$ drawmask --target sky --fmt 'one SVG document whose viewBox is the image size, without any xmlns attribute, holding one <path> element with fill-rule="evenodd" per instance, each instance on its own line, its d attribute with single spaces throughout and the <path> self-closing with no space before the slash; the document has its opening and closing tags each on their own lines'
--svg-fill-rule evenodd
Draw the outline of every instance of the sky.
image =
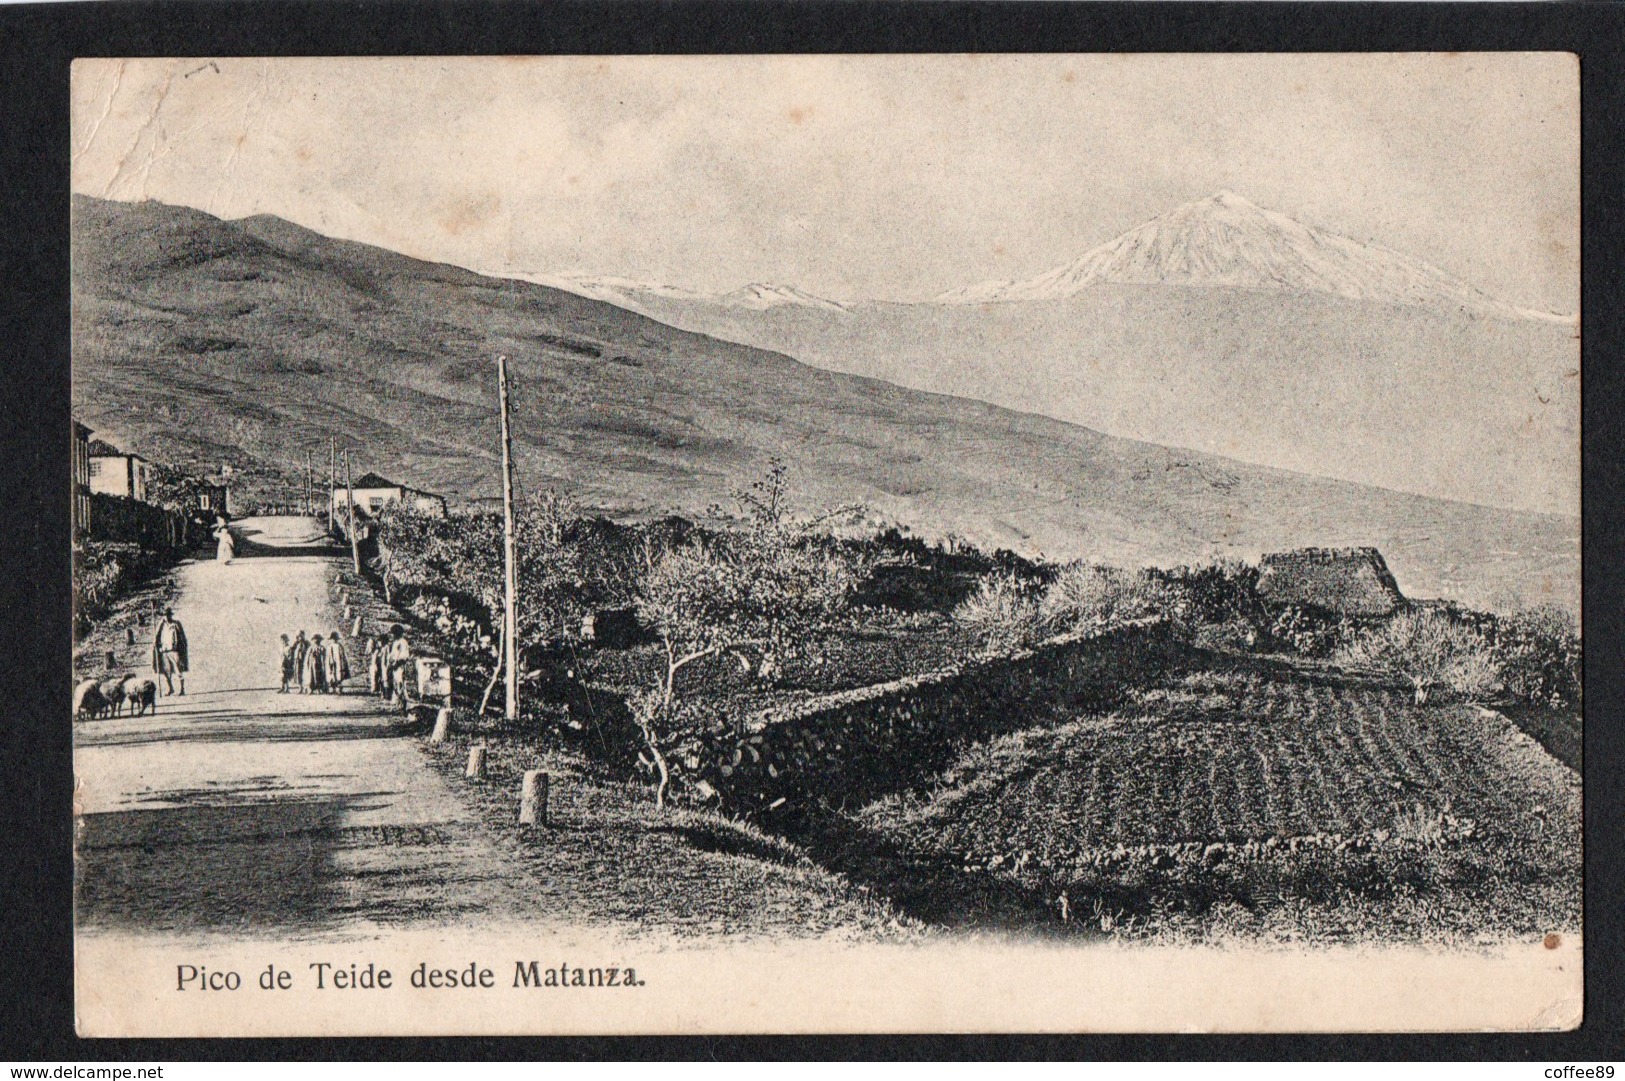
<svg viewBox="0 0 1625 1081">
<path fill-rule="evenodd" d="M 228 219 L 269 212 L 325 233 L 492 273 L 600 273 L 718 293 L 751 282 L 786 282 L 835 299 L 922 299 L 970 282 L 1035 276 L 1176 205 L 1226 189 L 1304 222 L 1420 257 L 1512 304 L 1565 313 L 1578 309 L 1579 150 L 1578 63 L 1570 54 L 1129 55 L 83 60 L 73 63 L 73 190 L 93 196 L 185 204 Z"/>
</svg>

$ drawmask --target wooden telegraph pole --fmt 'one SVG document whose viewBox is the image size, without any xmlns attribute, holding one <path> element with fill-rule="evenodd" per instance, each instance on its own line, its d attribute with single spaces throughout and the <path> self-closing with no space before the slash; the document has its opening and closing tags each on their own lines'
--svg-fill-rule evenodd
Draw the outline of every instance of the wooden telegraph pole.
<svg viewBox="0 0 1625 1081">
<path fill-rule="evenodd" d="M 499 379 L 500 425 L 502 451 L 505 573 L 504 588 L 504 623 L 505 719 L 512 721 L 518 718 L 517 609 L 517 564 L 513 501 L 513 476 L 511 442 L 509 422 L 509 389 L 506 356 L 498 355 Z"/>
<path fill-rule="evenodd" d="M 329 533 L 332 533 L 336 525 L 333 503 L 336 486 L 337 472 L 337 459 L 336 436 L 330 436 L 330 467 L 328 497 L 326 504 L 325 514 L 327 519 Z"/>
<path fill-rule="evenodd" d="M 308 517 L 314 513 L 314 484 L 312 452 L 307 448 L 307 462 L 305 498 L 305 512 Z"/>
<path fill-rule="evenodd" d="M 361 572 L 361 562 L 359 552 L 359 544 L 357 536 L 350 461 L 347 447 L 344 454 L 344 470 L 346 486 L 347 520 L 348 518 L 347 530 L 350 541 L 354 573 L 359 576 Z"/>
</svg>

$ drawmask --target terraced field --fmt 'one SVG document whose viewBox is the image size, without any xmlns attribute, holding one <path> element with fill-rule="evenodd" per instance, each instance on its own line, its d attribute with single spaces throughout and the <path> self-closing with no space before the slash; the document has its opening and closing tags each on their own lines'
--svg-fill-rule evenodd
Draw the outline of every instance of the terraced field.
<svg viewBox="0 0 1625 1081">
<path fill-rule="evenodd" d="M 1070 890 L 1069 904 L 1103 898 L 1123 912 L 1203 919 L 1213 906 L 1231 903 L 1257 916 L 1303 903 L 1362 913 L 1368 932 L 1397 901 L 1425 901 L 1428 923 L 1506 935 L 1579 924 L 1580 783 L 1578 776 L 1505 719 L 1463 703 L 1416 707 L 1407 691 L 1326 669 L 1212 656 L 1111 715 L 1019 732 L 968 751 L 939 778 L 936 789 L 878 801 L 859 816 L 864 831 L 893 849 L 971 875 L 992 876 L 1047 902 Z"/>
</svg>

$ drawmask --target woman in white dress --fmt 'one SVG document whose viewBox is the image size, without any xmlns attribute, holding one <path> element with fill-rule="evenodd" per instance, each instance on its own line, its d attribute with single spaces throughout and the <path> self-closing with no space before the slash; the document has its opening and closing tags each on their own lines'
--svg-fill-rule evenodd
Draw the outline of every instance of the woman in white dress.
<svg viewBox="0 0 1625 1081">
<path fill-rule="evenodd" d="M 214 530 L 217 540 L 217 562 L 228 564 L 233 560 L 235 553 L 235 543 L 227 522 L 223 517 L 218 517 Z"/>
</svg>

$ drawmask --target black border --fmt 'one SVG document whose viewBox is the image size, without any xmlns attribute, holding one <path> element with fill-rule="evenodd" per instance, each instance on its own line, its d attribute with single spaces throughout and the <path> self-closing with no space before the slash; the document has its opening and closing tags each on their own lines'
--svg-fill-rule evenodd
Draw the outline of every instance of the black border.
<svg viewBox="0 0 1625 1081">
<path fill-rule="evenodd" d="M 562 0 L 544 5 L 527 0 L 259 0 L 118 2 L 0 6 L 0 370 L 4 373 L 3 469 L 0 655 L 8 660 L 0 728 L 0 973 L 0 1058 L 36 1062 L 319 1059 L 1101 1059 L 1483 1059 L 1584 1064 L 1625 1058 L 1619 825 L 1625 817 L 1621 785 L 1621 536 L 1625 535 L 1621 345 L 1625 308 L 1625 195 L 1620 128 L 1625 112 L 1625 6 L 1510 3 L 941 3 Z M 68 234 L 68 65 L 74 56 L 383 55 L 574 53 L 1273 51 L 1497 51 L 1518 49 L 1572 51 L 1581 56 L 1583 146 L 1584 586 L 1586 653 L 1586 1020 L 1578 1032 L 1560 1034 L 1404 1036 L 902 1036 L 886 1037 L 77 1040 L 72 1028 L 71 845 L 71 754 L 59 689 L 69 686 L 68 500 L 61 498 L 69 408 Z"/>
</svg>

